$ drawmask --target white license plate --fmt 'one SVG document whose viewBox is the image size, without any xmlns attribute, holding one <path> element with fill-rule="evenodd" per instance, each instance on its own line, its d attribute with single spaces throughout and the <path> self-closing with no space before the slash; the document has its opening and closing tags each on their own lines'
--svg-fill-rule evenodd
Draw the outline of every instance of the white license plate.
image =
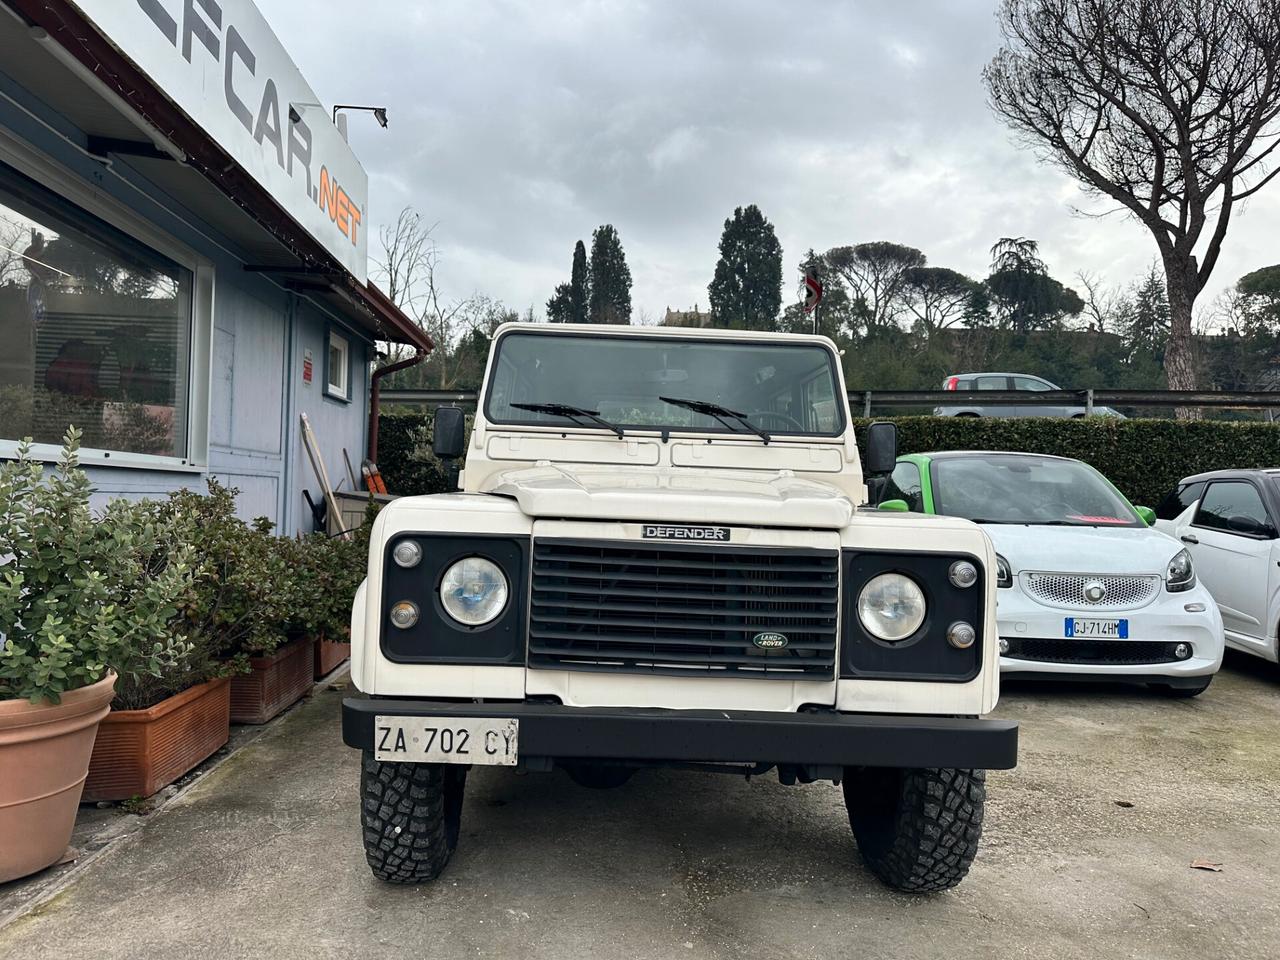
<svg viewBox="0 0 1280 960">
<path fill-rule="evenodd" d="M 1128 619 L 1095 619 L 1066 617 L 1064 627 L 1064 637 L 1069 638 L 1083 638 L 1128 639 Z"/>
<path fill-rule="evenodd" d="M 380 761 L 490 765 L 516 765 L 518 757 L 518 719 L 376 716 L 374 731 L 375 758 Z"/>
</svg>

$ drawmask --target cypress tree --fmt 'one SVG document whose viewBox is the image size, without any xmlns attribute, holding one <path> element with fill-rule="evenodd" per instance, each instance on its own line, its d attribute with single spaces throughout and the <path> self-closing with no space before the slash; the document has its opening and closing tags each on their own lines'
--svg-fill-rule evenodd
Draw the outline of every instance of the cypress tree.
<svg viewBox="0 0 1280 960">
<path fill-rule="evenodd" d="M 582 241 L 578 240 L 574 249 L 571 277 L 569 288 L 569 322 L 578 323 L 588 323 L 588 314 L 590 290 L 590 278 L 586 250 Z"/>
<path fill-rule="evenodd" d="M 589 316 L 591 323 L 631 324 L 631 304 L 630 291 L 632 279 L 616 229 L 610 224 L 604 224 L 594 230 L 590 264 Z"/>
<path fill-rule="evenodd" d="M 709 290 L 711 309 L 715 326 L 757 330 L 775 330 L 782 300 L 782 250 L 773 227 L 755 204 L 736 208 L 731 219 L 726 219 L 719 246 L 720 254 Z"/>
</svg>

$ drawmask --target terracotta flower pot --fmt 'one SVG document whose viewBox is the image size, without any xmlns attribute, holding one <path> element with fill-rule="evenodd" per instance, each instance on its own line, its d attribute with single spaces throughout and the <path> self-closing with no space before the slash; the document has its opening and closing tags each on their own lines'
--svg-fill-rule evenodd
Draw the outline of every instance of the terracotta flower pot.
<svg viewBox="0 0 1280 960">
<path fill-rule="evenodd" d="M 350 656 L 351 646 L 349 641 L 336 641 L 322 636 L 315 639 L 315 658 L 314 677 L 318 680 L 329 674 Z"/>
<path fill-rule="evenodd" d="M 314 639 L 306 638 L 285 644 L 269 655 L 250 658 L 251 673 L 233 677 L 231 687 L 231 719 L 233 723 L 260 724 L 268 721 L 298 700 L 310 690 L 314 680 Z"/>
<path fill-rule="evenodd" d="M 115 675 L 111 673 L 99 682 L 64 693 L 59 704 L 43 703 L 35 706 L 24 700 L 0 700 L 0 883 L 21 877 L 50 866 L 62 856 L 70 841 L 97 729 L 114 695 Z"/>
<path fill-rule="evenodd" d="M 112 710 L 102 722 L 95 742 L 83 796 L 84 801 L 121 800 L 136 796 L 147 797 L 176 780 L 228 742 L 230 731 L 230 678 L 218 678 L 185 690 L 146 709 L 132 710 Z"/>
</svg>

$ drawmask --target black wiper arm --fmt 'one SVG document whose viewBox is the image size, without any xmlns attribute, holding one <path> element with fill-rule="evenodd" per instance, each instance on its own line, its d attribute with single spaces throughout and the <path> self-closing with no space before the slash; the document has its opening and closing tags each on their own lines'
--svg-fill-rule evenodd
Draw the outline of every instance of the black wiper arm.
<svg viewBox="0 0 1280 960">
<path fill-rule="evenodd" d="M 750 421 L 745 414 L 735 411 L 713 402 L 663 396 L 657 398 L 666 403 L 688 409 L 694 412 L 713 417 L 730 429 L 735 429 L 729 420 L 733 420 L 761 438 L 766 445 L 771 441 L 771 435 Z"/>
<path fill-rule="evenodd" d="M 598 411 L 561 403 L 512 403 L 508 405 L 515 409 L 589 421 L 605 427 L 616 434 L 618 438 L 624 438 L 624 431 L 618 426 L 600 416 Z"/>
</svg>

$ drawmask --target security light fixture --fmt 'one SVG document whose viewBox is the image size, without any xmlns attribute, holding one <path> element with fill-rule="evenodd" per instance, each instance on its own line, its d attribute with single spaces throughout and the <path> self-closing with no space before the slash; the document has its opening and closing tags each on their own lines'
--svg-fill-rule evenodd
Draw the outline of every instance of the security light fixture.
<svg viewBox="0 0 1280 960">
<path fill-rule="evenodd" d="M 333 121 L 336 126 L 339 111 L 350 110 L 372 112 L 381 127 L 386 128 L 388 124 L 387 108 L 382 106 L 381 107 L 339 104 L 334 106 L 332 111 Z"/>
</svg>

